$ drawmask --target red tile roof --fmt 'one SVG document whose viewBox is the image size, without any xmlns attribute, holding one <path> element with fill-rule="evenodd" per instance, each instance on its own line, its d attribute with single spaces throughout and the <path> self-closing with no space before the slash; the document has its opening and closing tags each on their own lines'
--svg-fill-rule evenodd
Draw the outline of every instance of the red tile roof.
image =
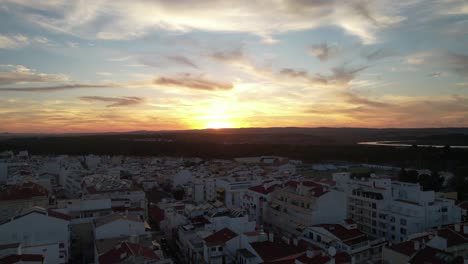
<svg viewBox="0 0 468 264">
<path fill-rule="evenodd" d="M 278 185 L 273 185 L 267 188 L 265 188 L 263 184 L 261 185 L 254 186 L 249 188 L 249 190 L 263 194 L 265 194 L 265 195 L 270 193 L 273 192 Z"/>
<path fill-rule="evenodd" d="M 459 202 L 458 207 L 459 207 L 463 209 L 464 210 L 468 210 L 468 201 L 464 201 L 460 203 Z"/>
<path fill-rule="evenodd" d="M 29 182 L 28 183 L 24 183 L 20 185 L 14 185 L 7 188 L 2 192 L 0 194 L 0 199 L 1 201 L 8 200 L 15 200 L 30 199 L 34 197 L 43 196 L 47 197 L 48 193 L 46 189 L 42 186 L 35 183 Z"/>
<path fill-rule="evenodd" d="M 205 224 L 209 224 L 211 223 L 206 217 L 202 216 L 197 216 L 190 219 L 192 225 L 197 226 L 204 226 Z"/>
<path fill-rule="evenodd" d="M 238 236 L 236 233 L 231 230 L 227 228 L 224 228 L 220 230 L 207 237 L 204 238 L 204 241 L 210 244 L 224 243 Z"/>
<path fill-rule="evenodd" d="M 367 236 L 362 232 L 357 229 L 358 228 L 351 229 L 347 229 L 341 225 L 339 224 L 322 224 L 316 226 L 321 227 L 325 229 L 344 242 Z"/>
<path fill-rule="evenodd" d="M 36 254 L 25 254 L 19 255 L 13 254 L 15 255 L 11 255 L 1 258 L 0 259 L 0 263 L 5 264 L 10 264 L 22 262 L 33 262 L 33 261 L 37 262 L 41 262 L 45 259 L 44 258 L 42 255 Z"/>
<path fill-rule="evenodd" d="M 328 263 L 331 259 L 331 257 L 322 253 L 321 251 L 318 251 L 314 256 L 310 258 L 305 254 L 298 258 L 296 259 L 303 264 L 323 264 Z M 351 257 L 348 253 L 344 252 L 340 252 L 336 254 L 334 258 L 335 262 L 334 263 L 336 264 L 340 264 L 351 263 Z"/>
<path fill-rule="evenodd" d="M 456 257 L 443 251 L 430 247 L 426 246 L 426 247 L 420 250 L 409 260 L 409 263 L 420 264 L 420 263 L 443 264 L 463 264 L 464 262 L 463 257 L 459 256 L 460 257 Z"/>
<path fill-rule="evenodd" d="M 160 222 L 164 220 L 165 216 L 164 214 L 164 210 L 158 207 L 159 206 L 155 206 L 148 209 L 149 217 L 155 222 L 159 224 Z"/>
<path fill-rule="evenodd" d="M 432 235 L 426 235 L 419 237 L 400 243 L 391 245 L 386 247 L 390 249 L 404 255 L 409 256 L 413 255 L 418 250 L 415 250 L 414 241 L 418 241 L 421 246 L 423 240 L 428 241 Z"/>
<path fill-rule="evenodd" d="M 437 230 L 437 235 L 447 240 L 447 246 L 450 247 L 464 244 L 468 244 L 468 237 L 463 236 L 462 234 L 458 233 L 453 229 L 449 228 L 445 228 Z M 461 228 L 461 232 L 463 232 L 463 225 Z"/>
<path fill-rule="evenodd" d="M 145 247 L 141 245 L 127 242 L 120 242 L 119 246 L 115 247 L 110 250 L 99 256 L 99 263 L 104 264 L 118 263 L 126 259 L 131 256 L 137 256 L 142 257 L 146 260 L 159 260 L 160 258 L 155 254 L 151 248 Z"/>
<path fill-rule="evenodd" d="M 48 216 L 49 216 L 60 219 L 64 220 L 69 221 L 71 220 L 71 216 L 69 216 L 69 215 L 58 212 L 52 210 L 48 210 Z"/>
<path fill-rule="evenodd" d="M 262 259 L 265 264 L 270 263 L 282 263 L 285 261 L 293 263 L 295 259 L 305 253 L 306 249 L 302 247 L 298 246 L 297 247 L 278 242 L 263 241 L 265 242 L 255 242 L 250 244 L 255 251 Z"/>
</svg>

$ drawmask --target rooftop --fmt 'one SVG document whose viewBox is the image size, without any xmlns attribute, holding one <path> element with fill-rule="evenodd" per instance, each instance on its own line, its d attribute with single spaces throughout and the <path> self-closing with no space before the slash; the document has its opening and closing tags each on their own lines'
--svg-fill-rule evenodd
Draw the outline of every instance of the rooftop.
<svg viewBox="0 0 468 264">
<path fill-rule="evenodd" d="M 236 233 L 231 230 L 227 228 L 224 228 L 220 230 L 207 237 L 204 238 L 204 241 L 209 244 L 222 244 L 238 236 Z"/>
<path fill-rule="evenodd" d="M 44 196 L 42 197 L 47 197 L 48 193 L 46 189 L 40 185 L 37 184 L 32 182 L 28 182 L 18 185 L 14 185 L 7 187 L 4 191 L 0 192 L 0 201 L 11 200 L 16 200 L 31 199 L 35 197 Z"/>
</svg>

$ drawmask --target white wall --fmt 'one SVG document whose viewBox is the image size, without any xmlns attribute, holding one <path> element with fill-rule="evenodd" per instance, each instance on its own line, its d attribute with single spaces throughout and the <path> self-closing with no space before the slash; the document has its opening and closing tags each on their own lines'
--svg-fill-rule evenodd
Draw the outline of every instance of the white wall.
<svg viewBox="0 0 468 264">
<path fill-rule="evenodd" d="M 15 242 L 23 243 L 24 247 L 27 247 L 37 245 L 64 243 L 64 249 L 68 252 L 70 235 L 69 230 L 69 221 L 47 216 L 40 213 L 34 212 L 1 225 L 0 226 L 0 244 L 17 243 Z"/>
<path fill-rule="evenodd" d="M 145 228 L 143 222 L 138 222 L 130 220 L 123 219 L 119 219 L 101 226 L 95 228 L 95 239 L 119 237 L 122 236 L 141 235 L 146 233 Z"/>
</svg>

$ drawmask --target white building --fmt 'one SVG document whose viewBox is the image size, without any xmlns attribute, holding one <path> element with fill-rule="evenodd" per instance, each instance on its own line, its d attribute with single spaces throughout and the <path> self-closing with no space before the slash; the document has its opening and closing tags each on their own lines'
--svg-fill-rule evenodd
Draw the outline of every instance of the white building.
<svg viewBox="0 0 468 264">
<path fill-rule="evenodd" d="M 242 207 L 248 214 L 250 220 L 256 221 L 257 224 L 263 224 L 266 209 L 269 201 L 270 201 L 272 192 L 276 189 L 275 188 L 280 186 L 277 181 L 270 181 L 256 186 L 250 187 L 243 196 Z"/>
<path fill-rule="evenodd" d="M 460 221 L 461 213 L 460 208 L 456 206 L 453 200 L 437 197 L 433 191 L 422 191 L 419 184 L 400 182 L 392 182 L 390 179 L 373 177 L 360 179 L 352 179 L 349 173 L 338 173 L 333 175 L 338 187 L 346 192 L 348 201 L 348 217 L 357 223 L 360 230 L 374 237 L 384 237 L 391 241 L 404 241 L 410 234 L 419 233 L 432 228 L 443 225 L 452 224 Z"/>
<path fill-rule="evenodd" d="M 39 254 L 43 255 L 45 263 L 67 263 L 70 255 L 69 251 L 70 245 L 70 224 L 68 216 L 51 211 L 48 211 L 42 208 L 35 207 L 7 221 L 0 224 L 0 244 L 21 243 L 21 254 Z"/>
<path fill-rule="evenodd" d="M 346 219 L 346 196 L 344 192 L 338 190 L 327 184 L 310 181 L 288 181 L 283 187 L 279 188 L 273 192 L 264 218 L 264 222 L 279 230 L 283 231 L 289 234 L 300 234 L 305 227 L 313 225 L 328 223 L 340 223 Z"/>
<path fill-rule="evenodd" d="M 260 180 L 253 179 L 246 177 L 226 177 L 228 178 L 221 179 L 216 181 L 216 186 L 217 198 L 224 203 L 227 208 L 241 208 L 242 199 L 246 191 L 251 187 L 260 184 Z"/>
<path fill-rule="evenodd" d="M 94 230 L 95 234 L 95 239 L 113 238 L 117 237 L 126 236 L 126 237 L 146 234 L 145 226 L 141 219 L 133 215 L 123 216 L 119 214 L 113 214 L 101 217 L 94 220 L 94 224 L 95 228 Z"/>
</svg>

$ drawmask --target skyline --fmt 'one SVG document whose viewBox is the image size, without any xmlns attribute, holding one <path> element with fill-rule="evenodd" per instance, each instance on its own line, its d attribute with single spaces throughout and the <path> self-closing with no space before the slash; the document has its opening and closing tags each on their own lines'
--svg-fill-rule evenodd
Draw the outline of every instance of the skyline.
<svg viewBox="0 0 468 264">
<path fill-rule="evenodd" d="M 197 1 L 141 1 L 137 2 L 115 1 L 47 1 L 7 0 L 0 3 L 0 132 L 70 133 L 148 130 L 174 130 L 231 127 L 464 127 L 468 127 L 468 3 L 462 0 L 426 1 L 417 0 L 400 3 L 393 1 Z"/>
</svg>

